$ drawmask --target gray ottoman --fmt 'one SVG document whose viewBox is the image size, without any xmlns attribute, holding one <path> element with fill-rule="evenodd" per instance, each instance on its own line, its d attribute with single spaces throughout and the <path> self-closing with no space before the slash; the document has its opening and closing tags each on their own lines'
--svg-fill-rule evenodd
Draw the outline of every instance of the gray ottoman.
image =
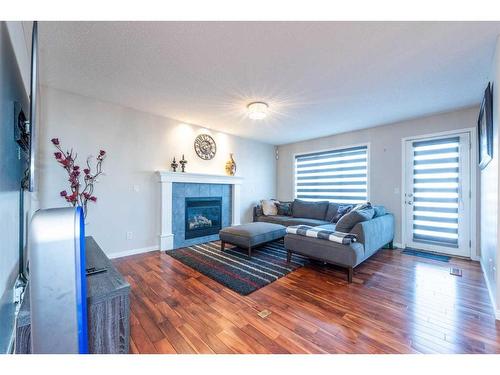
<svg viewBox="0 0 500 375">
<path fill-rule="evenodd" d="M 251 257 L 251 249 L 256 246 L 285 237 L 285 226 L 266 222 L 254 222 L 246 224 L 224 228 L 218 233 L 221 241 L 221 251 L 224 251 L 225 243 L 231 244 L 248 249 L 248 256 Z"/>
</svg>

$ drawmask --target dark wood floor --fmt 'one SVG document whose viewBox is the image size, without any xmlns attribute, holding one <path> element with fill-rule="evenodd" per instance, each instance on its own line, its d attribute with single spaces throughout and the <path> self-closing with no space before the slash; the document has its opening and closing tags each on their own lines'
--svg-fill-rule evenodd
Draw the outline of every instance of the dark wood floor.
<svg viewBox="0 0 500 375">
<path fill-rule="evenodd" d="M 329 266 L 306 266 L 246 297 L 239 295 L 163 253 L 156 252 L 118 259 L 114 262 L 132 286 L 131 305 L 131 353 L 500 353 L 500 322 L 495 321 L 480 267 L 477 262 L 453 259 L 450 264 L 406 255 L 397 250 L 383 250 L 356 269 L 353 285 L 346 282 L 344 273 Z M 448 271 L 452 264 L 463 269 L 463 277 L 451 276 Z M 265 320 L 256 314 L 264 308 L 272 312 Z"/>
</svg>

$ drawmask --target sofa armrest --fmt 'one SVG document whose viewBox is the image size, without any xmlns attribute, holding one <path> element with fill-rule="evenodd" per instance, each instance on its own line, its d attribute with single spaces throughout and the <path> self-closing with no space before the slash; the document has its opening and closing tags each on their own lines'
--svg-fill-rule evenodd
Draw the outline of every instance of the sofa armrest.
<svg viewBox="0 0 500 375">
<path fill-rule="evenodd" d="M 258 217 L 261 216 L 263 216 L 262 206 L 261 205 L 257 205 L 253 207 L 253 222 L 256 222 Z"/>
<path fill-rule="evenodd" d="M 366 257 L 371 255 L 378 250 L 392 241 L 394 237 L 395 223 L 394 216 L 391 214 L 387 214 L 367 221 L 356 224 L 354 228 L 350 232 L 357 235 L 358 242 L 363 243 Z"/>
</svg>

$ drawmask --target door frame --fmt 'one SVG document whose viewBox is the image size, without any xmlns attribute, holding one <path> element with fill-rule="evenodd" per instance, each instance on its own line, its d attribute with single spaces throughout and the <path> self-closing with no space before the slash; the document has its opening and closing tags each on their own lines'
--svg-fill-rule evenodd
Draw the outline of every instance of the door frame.
<svg viewBox="0 0 500 375">
<path fill-rule="evenodd" d="M 470 217 L 469 221 L 470 239 L 471 243 L 469 256 L 471 260 L 479 261 L 480 257 L 478 253 L 479 243 L 477 236 L 477 127 L 472 127 L 446 131 L 405 137 L 401 139 L 401 153 L 402 157 L 401 172 L 401 243 L 403 250 L 406 246 L 407 240 L 406 222 L 407 212 L 407 206 L 405 203 L 406 181 L 406 155 L 405 146 L 407 141 L 458 134 L 463 133 L 469 133 L 471 147 L 470 148 L 470 190 L 471 194 L 470 207 Z"/>
</svg>

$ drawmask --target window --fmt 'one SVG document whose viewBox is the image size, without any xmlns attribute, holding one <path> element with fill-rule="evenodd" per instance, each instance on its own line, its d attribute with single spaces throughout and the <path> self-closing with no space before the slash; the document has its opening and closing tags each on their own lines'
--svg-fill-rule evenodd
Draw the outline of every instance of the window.
<svg viewBox="0 0 500 375">
<path fill-rule="evenodd" d="M 311 201 L 326 200 L 339 203 L 358 203 L 368 201 L 368 145 L 354 147 L 299 155 L 295 157 L 296 168 L 295 183 L 295 195 L 297 198 Z"/>
<path fill-rule="evenodd" d="M 460 183 L 460 137 L 455 137 L 440 139 L 435 139 L 412 142 L 413 154 L 413 241 L 432 243 L 439 245 L 458 247 L 459 227 L 459 203 L 461 199 L 459 195 Z"/>
</svg>

